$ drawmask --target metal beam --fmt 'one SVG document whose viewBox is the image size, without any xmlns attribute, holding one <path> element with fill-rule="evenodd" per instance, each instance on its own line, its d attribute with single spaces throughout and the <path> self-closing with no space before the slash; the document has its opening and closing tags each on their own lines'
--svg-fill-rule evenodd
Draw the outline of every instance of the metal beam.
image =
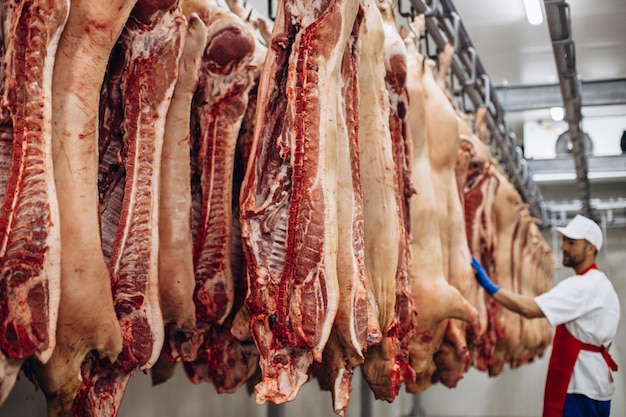
<svg viewBox="0 0 626 417">
<path fill-rule="evenodd" d="M 572 39 L 571 29 L 570 8 L 568 3 L 563 0 L 544 0 L 545 11 L 558 73 L 566 120 L 569 126 L 569 135 L 572 147 L 572 155 L 576 169 L 577 185 L 582 206 L 582 214 L 588 217 L 592 217 L 590 201 L 590 187 L 584 137 L 581 126 L 582 115 L 581 84 L 577 74 L 576 65 L 575 45 Z"/>
<path fill-rule="evenodd" d="M 512 112 L 543 109 L 563 106 L 563 99 L 559 84 L 541 85 L 499 86 L 494 88 L 500 98 L 505 111 Z M 584 107 L 589 106 L 626 105 L 626 78 L 621 79 L 614 79 L 590 81 L 582 81 L 581 92 L 582 101 L 581 104 Z"/>
</svg>

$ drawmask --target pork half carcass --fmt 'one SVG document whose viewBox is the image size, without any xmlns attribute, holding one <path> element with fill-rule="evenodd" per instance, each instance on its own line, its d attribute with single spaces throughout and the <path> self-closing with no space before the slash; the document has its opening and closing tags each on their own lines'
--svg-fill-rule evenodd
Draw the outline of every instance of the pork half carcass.
<svg viewBox="0 0 626 417">
<path fill-rule="evenodd" d="M 161 158 L 166 118 L 177 76 L 186 25 L 177 1 L 158 4 L 141 1 L 134 8 L 117 45 L 119 49 L 112 56 L 109 67 L 122 66 L 121 91 L 123 145 L 121 151 L 125 174 L 119 219 L 109 261 L 114 304 L 123 335 L 123 351 L 116 361 L 101 360 L 91 355 L 82 366 L 82 385 L 74 405 L 73 414 L 85 416 L 116 416 L 124 394 L 126 386 L 135 369 L 148 370 L 155 363 L 162 349 L 164 337 L 163 319 L 159 301 L 158 273 L 159 237 L 159 193 Z"/>
<path fill-rule="evenodd" d="M 230 313 L 234 300 L 234 281 L 231 267 L 233 170 L 238 134 L 248 101 L 248 92 L 252 85 L 252 73 L 249 68 L 254 52 L 254 38 L 248 26 L 231 12 L 212 6 L 206 21 L 207 29 L 207 45 L 203 54 L 200 75 L 192 106 L 192 147 L 196 164 L 193 174 L 200 178 L 200 205 L 194 243 L 195 299 L 197 320 L 203 324 L 222 323 Z"/>
<path fill-rule="evenodd" d="M 341 64 L 358 9 L 358 1 L 352 0 L 310 2 L 306 7 L 301 2 L 288 0 L 279 2 L 271 41 L 259 86 L 254 142 L 242 190 L 241 209 L 242 239 L 247 262 L 249 293 L 246 303 L 250 313 L 252 335 L 260 353 L 263 379 L 255 388 L 257 403 L 269 401 L 280 403 L 294 399 L 303 383 L 308 379 L 309 367 L 314 360 L 320 361 L 336 314 L 339 298 L 336 271 L 337 231 L 337 95 L 340 90 Z"/>
<path fill-rule="evenodd" d="M 389 125 L 390 111 L 389 95 L 385 83 L 385 70 L 384 49 L 385 35 L 382 16 L 376 1 L 365 1 L 364 6 L 364 21 L 360 29 L 361 52 L 358 67 L 359 97 L 359 140 L 364 219 L 365 266 L 367 288 L 370 292 L 376 317 L 385 340 L 368 350 L 360 370 L 376 398 L 393 398 L 398 384 L 392 384 L 390 363 L 393 359 L 393 340 L 389 331 L 395 328 L 396 276 L 400 259 L 401 227 L 397 195 L 396 168 L 394 163 L 393 146 Z"/>
<path fill-rule="evenodd" d="M 376 36 L 377 23 L 373 19 L 380 19 L 382 23 L 382 56 L 362 56 L 360 64 L 366 66 L 364 70 L 381 70 L 377 80 L 370 79 L 371 86 L 365 87 L 370 95 L 369 100 L 363 99 L 363 109 L 374 115 L 388 116 L 388 123 L 380 126 L 389 129 L 379 138 L 375 140 L 369 135 L 377 134 L 376 129 L 370 133 L 363 131 L 364 155 L 362 155 L 363 170 L 371 172 L 366 177 L 368 190 L 374 192 L 376 196 L 367 197 L 366 217 L 366 246 L 379 244 L 379 236 L 374 236 L 374 230 L 378 234 L 389 233 L 394 245 L 383 251 L 369 247 L 370 251 L 366 255 L 366 265 L 385 265 L 379 257 L 386 256 L 385 251 L 398 250 L 389 261 L 396 260 L 395 273 L 393 284 L 394 301 L 386 299 L 384 293 L 378 302 L 386 307 L 393 304 L 393 314 L 388 322 L 382 321 L 383 341 L 368 350 L 362 372 L 376 398 L 391 402 L 396 398 L 404 381 L 414 382 L 415 374 L 409 363 L 409 341 L 415 331 L 417 313 L 412 296 L 409 278 L 409 266 L 411 261 L 410 230 L 410 211 L 409 200 L 414 193 L 410 178 L 412 151 L 410 133 L 407 127 L 408 107 L 406 47 L 396 28 L 395 13 L 391 0 L 377 3 L 379 17 L 371 14 L 369 21 L 366 14 L 365 30 L 374 29 L 371 35 Z M 377 204 L 380 211 L 385 206 L 396 211 L 384 224 L 378 223 Z M 388 104 L 377 108 L 377 101 L 371 100 L 373 89 L 385 87 L 372 95 L 378 99 L 387 99 Z M 395 197 L 395 204 L 389 204 L 385 197 Z M 382 192 L 377 187 L 390 186 L 388 191 Z M 375 73 L 364 72 L 364 76 L 376 77 Z M 371 157 L 379 146 L 377 160 Z M 373 279 L 386 279 L 389 275 L 385 274 Z M 387 159 L 387 149 L 391 150 L 391 160 Z M 369 47 L 371 55 L 376 43 Z M 366 64 L 366 59 L 375 61 Z M 382 69 L 378 62 L 382 60 Z"/>
<path fill-rule="evenodd" d="M 56 330 L 60 296 L 60 228 L 58 203 L 52 163 L 52 75 L 58 43 L 69 13 L 69 1 L 34 1 L 4 2 L 0 7 L 0 113 L 0 128 L 3 134 L 2 177 L 0 227 L 0 406 L 12 388 L 23 361 L 33 355 L 43 363 L 48 361 L 56 344 Z"/>
<path fill-rule="evenodd" d="M 471 158 L 463 182 L 464 207 L 467 243 L 473 256 L 485 267 L 494 281 L 498 279 L 496 272 L 496 245 L 497 239 L 496 230 L 497 226 L 495 208 L 496 193 L 500 190 L 498 178 L 494 174 L 496 168 L 486 146 L 480 141 L 478 137 L 472 134 L 463 141 L 462 147 L 467 147 L 471 149 Z M 478 319 L 467 328 L 467 339 L 473 345 L 472 353 L 474 366 L 484 371 L 483 360 L 486 351 L 493 350 L 495 340 L 495 333 L 490 332 L 488 311 L 489 305 L 492 301 L 482 288 L 476 287 L 470 302 L 478 309 Z"/>
<path fill-rule="evenodd" d="M 194 297 L 198 330 L 203 334 L 203 344 L 199 347 L 197 360 L 183 364 L 187 375 L 193 383 L 211 382 L 218 392 L 233 392 L 257 370 L 258 353 L 251 340 L 239 340 L 230 332 L 233 317 L 241 306 L 246 289 L 244 277 L 245 269 L 239 235 L 239 190 L 244 171 L 242 155 L 237 147 L 241 125 L 249 103 L 249 92 L 253 86 L 257 62 L 253 63 L 256 46 L 251 26 L 233 13 L 213 5 L 207 9 L 205 21 L 207 28 L 207 45 L 203 54 L 199 80 L 192 104 L 192 175 L 194 202 L 194 259 L 196 286 Z"/>
<path fill-rule="evenodd" d="M 35 364 L 37 381 L 47 397 L 49 415 L 67 415 L 80 384 L 80 367 L 86 354 L 92 350 L 114 362 L 122 347 L 122 338 L 119 324 L 114 311 L 110 275 L 104 259 L 100 231 L 97 176 L 98 164 L 97 152 L 99 95 L 110 53 L 134 5 L 135 1 L 116 1 L 99 3 L 88 0 L 72 0 L 68 21 L 62 34 L 57 52 L 52 85 L 52 109 L 53 113 L 52 144 L 55 182 L 59 203 L 61 231 L 61 298 L 57 329 L 57 345 L 50 360 L 43 366 Z"/>
<path fill-rule="evenodd" d="M 520 222 L 520 233 L 515 250 L 519 263 L 516 268 L 516 274 L 515 278 L 518 282 L 519 293 L 533 297 L 546 291 L 551 287 L 554 262 L 547 244 L 543 239 L 536 219 L 531 216 L 526 206 L 522 212 L 522 218 Z M 521 325 L 521 337 L 512 354 L 511 367 L 517 367 L 531 362 L 537 357 L 541 357 L 552 339 L 552 328 L 545 318 L 532 320 L 523 318 Z"/>
<path fill-rule="evenodd" d="M 449 283 L 460 291 L 463 297 L 470 298 L 472 287 L 476 287 L 471 266 L 471 257 L 465 234 L 465 223 L 463 208 L 455 173 L 455 169 L 461 142 L 461 133 L 459 126 L 463 124 L 452 104 L 446 81 L 454 56 L 454 47 L 448 43 L 439 57 L 439 70 L 431 78 L 427 70 L 423 79 L 426 102 L 426 126 L 436 199 L 439 206 L 439 221 L 445 275 Z M 445 340 L 436 356 L 437 368 L 436 379 L 451 387 L 455 386 L 469 366 L 470 356 L 466 338 L 466 323 L 458 320 L 449 320 L 445 336 Z"/>
<path fill-rule="evenodd" d="M 182 56 L 179 65 L 178 76 L 167 115 L 162 153 L 159 222 L 159 288 L 161 308 L 165 327 L 165 339 L 162 354 L 150 371 L 153 384 L 163 383 L 173 376 L 177 362 L 196 360 L 198 348 L 202 342 L 202 335 L 196 328 L 195 306 L 193 299 L 195 280 L 193 269 L 192 208 L 190 149 L 190 119 L 192 98 L 197 85 L 201 57 L 206 46 L 207 30 L 203 20 L 193 11 L 187 17 L 188 27 Z"/>
<path fill-rule="evenodd" d="M 197 85 L 201 57 L 206 46 L 207 30 L 203 21 L 194 13 L 188 17 L 188 26 L 182 55 L 179 65 L 178 76 L 166 118 L 162 153 L 159 222 L 159 287 L 161 308 L 165 325 L 165 335 L 164 352 L 172 361 L 187 361 L 195 359 L 200 337 L 196 329 L 196 313 L 193 298 L 195 283 L 193 264 L 192 218 L 192 204 L 190 164 L 190 120 L 192 97 Z"/>
<path fill-rule="evenodd" d="M 484 181 L 485 188 L 481 209 L 474 212 L 476 219 L 467 217 L 465 188 L 470 175 L 474 176 L 477 170 L 486 171 L 489 161 L 487 152 L 478 146 L 482 145 L 467 123 L 465 115 L 459 115 L 457 119 L 460 141 L 455 169 L 448 191 L 448 211 L 450 256 L 449 263 L 449 281 L 481 314 L 473 321 L 468 323 L 457 319 L 450 320 L 444 341 L 436 356 L 437 368 L 436 379 L 448 387 L 455 387 L 463 376 L 469 369 L 481 324 L 486 318 L 484 303 L 480 298 L 481 294 L 471 266 L 471 250 L 468 239 L 467 230 L 476 225 L 489 234 L 493 230 L 492 191 L 491 185 L 498 184 L 491 181 Z M 483 242 L 493 242 L 493 236 L 480 235 L 485 238 Z M 492 251 L 492 244 L 488 243 L 482 252 Z M 493 254 L 488 253 L 488 259 L 492 260 Z"/>
<path fill-rule="evenodd" d="M 439 212 L 440 208 L 436 199 L 434 175 L 430 154 L 431 143 L 427 138 L 428 131 L 437 127 L 436 117 L 448 115 L 446 123 L 454 122 L 453 133 L 457 129 L 454 110 L 450 114 L 447 99 L 440 88 L 436 84 L 432 72 L 432 65 L 420 53 L 413 32 L 405 29 L 403 35 L 407 47 L 408 61 L 409 123 L 413 145 L 412 173 L 411 180 L 418 193 L 411 198 L 411 212 L 412 254 L 410 277 L 413 296 L 418 310 L 416 335 L 410 341 L 410 357 L 411 365 L 416 373 L 416 382 L 406 384 L 407 391 L 413 393 L 422 392 L 430 386 L 436 368 L 433 355 L 439 350 L 450 318 L 455 318 L 471 321 L 475 318 L 476 312 L 472 305 L 462 296 L 458 289 L 449 284 L 445 274 Z M 423 17 L 418 17 L 412 23 L 415 33 L 419 35 L 423 32 Z M 440 94 L 441 104 L 437 105 L 437 101 L 426 102 L 428 94 Z"/>
<path fill-rule="evenodd" d="M 476 242 L 477 246 L 475 255 L 487 269 L 490 276 L 500 286 L 516 293 L 520 292 L 519 284 L 514 278 L 513 258 L 512 253 L 516 230 L 519 224 L 524 204 L 519 193 L 502 172 L 492 164 L 485 178 L 493 177 L 498 183 L 493 206 L 497 244 L 493 260 L 481 259 L 480 246 L 480 239 Z M 490 316 L 498 322 L 491 321 L 488 332 L 483 335 L 478 347 L 476 362 L 477 369 L 484 370 L 488 367 L 490 375 L 497 375 L 501 373 L 506 362 L 510 361 L 512 352 L 520 344 L 522 317 L 505 309 L 500 309 L 497 315 Z M 496 328 L 501 328 L 500 334 L 496 335 Z M 488 297 L 484 292 L 482 297 Z M 477 222 L 476 227 L 481 223 Z M 481 235 L 479 231 L 476 235 Z M 472 194 L 476 195 L 476 191 Z"/>
<path fill-rule="evenodd" d="M 337 95 L 339 114 L 337 121 L 337 163 L 338 181 L 337 210 L 338 228 L 337 275 L 339 286 L 339 305 L 330 336 L 324 351 L 323 363 L 316 374 L 322 387 L 332 392 L 334 413 L 345 416 L 352 386 L 351 381 L 355 366 L 362 363 L 364 359 L 363 353 L 371 346 L 379 343 L 382 337 L 377 318 L 370 302 L 366 284 L 364 256 L 364 225 L 359 148 L 358 116 L 359 106 L 357 71 L 358 67 L 360 26 L 363 19 L 363 9 L 360 8 L 348 46 L 344 53 L 341 72 L 342 82 L 341 92 Z"/>
</svg>

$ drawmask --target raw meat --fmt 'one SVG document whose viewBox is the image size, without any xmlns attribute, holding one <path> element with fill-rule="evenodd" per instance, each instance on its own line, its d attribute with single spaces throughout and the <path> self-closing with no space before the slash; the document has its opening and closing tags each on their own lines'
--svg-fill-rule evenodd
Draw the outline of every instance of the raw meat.
<svg viewBox="0 0 626 417">
<path fill-rule="evenodd" d="M 0 52 L 1 65 L 0 82 L 0 124 L 7 153 L 1 156 L 7 163 L 0 174 L 3 178 L 0 223 L 0 352 L 0 406 L 12 387 L 23 361 L 34 355 L 43 363 L 48 361 L 55 347 L 57 319 L 60 297 L 60 237 L 59 212 L 52 163 L 52 74 L 58 42 L 69 14 L 69 1 L 23 1 L 19 2 L 4 2 L 0 7 L 0 21 L 2 25 Z"/>
<path fill-rule="evenodd" d="M 519 292 L 526 295 L 533 296 L 543 293 L 551 287 L 554 268 L 554 263 L 549 247 L 542 237 L 537 222 L 529 213 L 526 206 L 523 211 L 520 226 L 519 245 L 515 247 L 517 264 L 516 269 Z M 511 367 L 517 367 L 530 362 L 536 357 L 541 357 L 552 339 L 552 328 L 545 319 L 522 319 L 521 338 L 512 355 Z"/>
<path fill-rule="evenodd" d="M 123 137 L 122 158 L 125 170 L 124 197 L 122 203 L 117 231 L 110 255 L 109 265 L 115 310 L 121 327 L 124 342 L 122 353 L 114 363 L 90 356 L 82 366 L 82 386 L 74 404 L 73 413 L 82 416 L 116 416 L 123 397 L 126 385 L 135 369 L 148 370 L 156 362 L 163 346 L 164 332 L 163 319 L 159 303 L 158 271 L 159 231 L 159 193 L 161 157 L 166 117 L 177 77 L 184 33 L 186 26 L 181 11 L 176 2 L 157 4 L 140 1 L 134 9 L 118 42 L 119 54 L 113 56 L 110 66 L 122 65 L 121 90 L 124 120 L 122 127 Z M 114 62 L 114 58 L 122 58 L 122 63 Z"/>
<path fill-rule="evenodd" d="M 234 299 L 234 281 L 231 266 L 232 229 L 232 196 L 234 159 L 239 130 L 248 100 L 247 93 L 252 85 L 252 73 L 248 68 L 254 52 L 254 39 L 248 26 L 233 14 L 213 6 L 206 21 L 207 29 L 207 44 L 202 60 L 200 75 L 192 106 L 192 146 L 197 169 L 193 174 L 199 176 L 201 192 L 201 207 L 195 233 L 193 260 L 196 285 L 194 296 L 197 320 L 203 324 L 222 323 L 230 313 Z"/>
<path fill-rule="evenodd" d="M 91 351 L 114 361 L 122 347 L 121 331 L 113 307 L 110 276 L 103 258 L 99 222 L 97 172 L 98 99 L 109 55 L 134 5 L 134 1 L 95 2 L 88 0 L 76 0 L 71 2 L 69 18 L 61 37 L 57 52 L 52 85 L 52 108 L 54 116 L 52 135 L 53 164 L 59 204 L 61 231 L 61 298 L 57 329 L 57 345 L 50 360 L 44 366 L 35 363 L 35 371 L 38 383 L 46 395 L 49 415 L 67 415 L 80 384 L 80 366 L 86 354 Z"/>
<path fill-rule="evenodd" d="M 249 294 L 246 303 L 251 316 L 251 331 L 261 356 L 260 362 L 263 379 L 255 388 L 257 403 L 269 401 L 280 403 L 294 399 L 307 377 L 312 360 L 320 361 L 336 314 L 339 298 L 336 270 L 337 232 L 337 175 L 336 136 L 337 92 L 340 88 L 341 64 L 358 9 L 358 0 L 310 2 L 306 7 L 299 1 L 279 1 L 271 42 L 259 86 L 254 142 L 242 190 L 241 211 L 242 236 L 248 269 Z"/>
<path fill-rule="evenodd" d="M 444 264 L 440 233 L 439 207 L 436 200 L 430 154 L 430 142 L 427 138 L 427 115 L 437 114 L 435 105 L 426 103 L 427 88 L 434 89 L 441 94 L 442 90 L 435 84 L 432 72 L 432 63 L 424 61 L 424 57 L 419 53 L 413 33 L 405 30 L 403 36 L 407 49 L 408 78 L 407 83 L 409 94 L 409 127 L 413 144 L 412 174 L 411 181 L 418 192 L 411 200 L 412 259 L 410 273 L 412 292 L 419 313 L 417 319 L 417 331 L 410 343 L 410 357 L 411 365 L 416 373 L 416 382 L 406 384 L 407 391 L 413 393 L 422 392 L 430 386 L 435 368 L 433 356 L 440 346 L 450 317 L 471 321 L 475 318 L 476 311 L 454 286 L 449 285 L 444 272 Z M 423 16 L 414 20 L 415 33 L 422 34 Z"/>
<path fill-rule="evenodd" d="M 408 101 L 406 87 L 406 49 L 397 32 L 391 2 L 375 3 L 366 3 L 365 24 L 362 29 L 363 47 L 359 69 L 361 108 L 361 161 L 362 165 L 365 215 L 366 271 L 368 275 L 368 286 L 375 300 L 381 329 L 384 337 L 382 342 L 368 350 L 362 372 L 376 398 L 392 402 L 404 381 L 413 381 L 414 373 L 409 363 L 408 344 L 416 324 L 416 314 L 409 279 L 409 266 L 411 259 L 409 215 L 409 200 L 414 192 L 410 181 L 411 141 L 406 126 Z"/>
<path fill-rule="evenodd" d="M 198 360 L 185 363 L 184 367 L 188 377 L 194 383 L 211 382 L 218 392 L 233 392 L 248 380 L 258 367 L 258 353 L 251 339 L 240 340 L 233 335 L 231 328 L 234 317 L 241 307 L 246 290 L 245 267 L 240 240 L 239 221 L 239 190 L 244 172 L 244 156 L 237 142 L 241 137 L 241 124 L 248 107 L 249 90 L 253 88 L 254 74 L 259 63 L 255 54 L 255 42 L 250 25 L 231 12 L 212 6 L 206 13 L 208 39 L 201 67 L 200 79 L 194 96 L 192 120 L 192 171 L 196 233 L 194 261 L 195 265 L 196 287 L 194 298 L 197 312 L 197 326 L 204 339 L 198 350 Z"/>
<path fill-rule="evenodd" d="M 200 341 L 200 336 L 196 330 L 196 313 L 193 298 L 195 283 L 193 264 L 191 175 L 190 170 L 190 119 L 192 98 L 197 85 L 201 58 L 206 45 L 207 29 L 203 21 L 195 13 L 188 17 L 188 25 L 183 52 L 179 65 L 178 76 L 166 118 L 162 155 L 159 221 L 159 287 L 161 308 L 165 325 L 165 340 L 164 351 L 172 361 L 189 361 L 195 359 Z"/>
<path fill-rule="evenodd" d="M 364 255 L 364 224 L 359 155 L 358 116 L 359 111 L 357 69 L 359 50 L 358 38 L 364 10 L 360 9 L 355 22 L 350 40 L 344 53 L 341 74 L 343 87 L 337 96 L 340 117 L 337 120 L 337 155 L 338 187 L 337 217 L 338 227 L 337 272 L 339 287 L 339 305 L 330 336 L 324 351 L 323 364 L 316 375 L 322 387 L 331 391 L 333 399 L 333 408 L 336 414 L 344 416 L 347 408 L 352 387 L 351 380 L 355 367 L 364 361 L 363 353 L 371 346 L 379 343 L 382 337 L 377 318 L 369 299 L 366 285 Z"/>
<path fill-rule="evenodd" d="M 454 174 L 450 179 L 451 183 L 448 188 L 448 226 L 450 258 L 449 263 L 449 283 L 459 290 L 463 297 L 475 307 L 479 306 L 478 297 L 478 287 L 471 264 L 471 254 L 466 232 L 467 227 L 465 218 L 464 199 L 464 190 L 466 179 L 470 169 L 470 164 L 476 162 L 472 159 L 476 154 L 472 141 L 477 140 L 468 125 L 462 117 L 457 116 L 460 140 Z M 474 340 L 468 340 L 468 333 L 473 334 L 478 324 L 476 320 L 469 323 L 456 319 L 451 319 L 448 324 L 445 339 L 440 349 L 435 356 L 437 371 L 434 378 L 450 388 L 456 387 L 457 383 L 469 369 L 471 357 L 470 345 L 474 345 Z M 480 220 L 490 221 L 482 218 Z"/>
<path fill-rule="evenodd" d="M 471 158 L 462 182 L 463 189 L 466 232 L 467 241 L 472 255 L 480 261 L 494 280 L 499 280 L 495 263 L 496 240 L 496 223 L 494 205 L 500 182 L 494 174 L 495 170 L 494 163 L 485 145 L 474 135 L 469 135 L 462 146 L 471 149 Z M 467 339 L 473 347 L 472 353 L 474 366 L 484 370 L 484 358 L 490 356 L 495 342 L 495 332 L 489 332 L 488 308 L 492 301 L 482 288 L 476 288 L 470 300 L 476 307 L 478 311 L 478 319 L 467 328 Z"/>
<path fill-rule="evenodd" d="M 518 192 L 503 174 L 496 167 L 490 167 L 488 176 L 495 178 L 498 182 L 493 209 L 495 214 L 497 247 L 494 254 L 495 258 L 485 263 L 489 269 L 490 275 L 502 287 L 518 293 L 520 292 L 519 283 L 514 277 L 512 251 L 515 232 L 522 219 L 523 202 Z M 477 367 L 484 370 L 487 366 L 491 375 L 497 375 L 501 373 L 506 362 L 510 361 L 512 352 L 519 345 L 521 338 L 522 317 L 505 309 L 497 309 L 496 321 L 491 323 L 491 332 L 485 335 L 479 348 L 480 355 L 477 359 Z M 481 254 L 476 252 L 477 259 L 481 260 Z M 478 231 L 477 235 L 485 235 Z M 501 329 L 498 335 L 496 329 Z M 485 293 L 484 297 L 488 297 Z"/>
</svg>

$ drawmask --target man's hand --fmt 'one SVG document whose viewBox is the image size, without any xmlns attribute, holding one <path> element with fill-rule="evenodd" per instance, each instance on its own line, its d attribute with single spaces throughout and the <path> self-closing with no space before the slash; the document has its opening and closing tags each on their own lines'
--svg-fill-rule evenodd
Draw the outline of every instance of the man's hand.
<svg viewBox="0 0 626 417">
<path fill-rule="evenodd" d="M 493 283 L 489 278 L 486 272 L 480 263 L 476 259 L 476 258 L 472 256 L 472 266 L 475 270 L 475 276 L 478 282 L 485 290 L 492 297 L 499 289 L 500 291 L 500 286 Z"/>
</svg>

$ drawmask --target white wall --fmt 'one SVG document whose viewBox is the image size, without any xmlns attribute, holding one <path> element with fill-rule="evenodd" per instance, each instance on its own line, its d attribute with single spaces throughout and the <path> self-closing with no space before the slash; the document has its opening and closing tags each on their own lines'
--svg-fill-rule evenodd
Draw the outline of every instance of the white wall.
<svg viewBox="0 0 626 417">
<path fill-rule="evenodd" d="M 608 116 L 606 117 L 591 117 L 583 118 L 581 125 L 582 130 L 590 137 L 593 143 L 593 156 L 600 156 L 621 155 L 620 142 L 622 133 L 626 128 L 626 117 L 622 116 Z M 568 124 L 564 121 L 556 122 L 549 120 L 541 121 L 528 121 L 524 122 L 523 130 L 524 146 L 524 157 L 530 159 L 553 159 L 556 155 L 555 145 L 560 134 L 568 130 Z"/>
</svg>

